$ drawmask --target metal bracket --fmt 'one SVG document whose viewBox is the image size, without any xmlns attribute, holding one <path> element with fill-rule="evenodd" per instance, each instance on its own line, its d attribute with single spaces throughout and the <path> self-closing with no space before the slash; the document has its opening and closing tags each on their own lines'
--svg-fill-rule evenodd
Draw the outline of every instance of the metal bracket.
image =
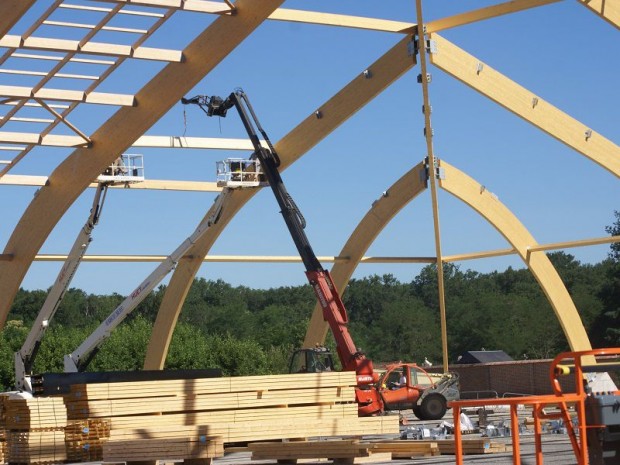
<svg viewBox="0 0 620 465">
<path fill-rule="evenodd" d="M 587 141 L 591 138 L 592 134 L 592 130 L 590 129 L 589 129 L 585 131 L 585 140 Z"/>
<path fill-rule="evenodd" d="M 427 73 L 426 76 L 426 81 L 427 83 L 431 83 L 432 81 L 432 77 L 430 73 Z M 417 78 L 417 82 L 421 84 L 423 81 L 422 74 L 418 74 Z"/>
<path fill-rule="evenodd" d="M 426 42 L 426 49 L 427 53 L 434 54 L 438 53 L 438 50 L 436 41 L 432 39 L 427 39 Z"/>
<path fill-rule="evenodd" d="M 445 169 L 439 165 L 440 159 L 436 157 L 434 158 L 435 172 L 436 179 L 441 180 L 446 180 Z M 429 164 L 429 158 L 425 156 L 424 163 L 425 169 L 423 173 L 420 174 L 421 179 L 427 181 L 430 179 Z M 425 179 L 422 179 L 424 175 Z"/>
</svg>

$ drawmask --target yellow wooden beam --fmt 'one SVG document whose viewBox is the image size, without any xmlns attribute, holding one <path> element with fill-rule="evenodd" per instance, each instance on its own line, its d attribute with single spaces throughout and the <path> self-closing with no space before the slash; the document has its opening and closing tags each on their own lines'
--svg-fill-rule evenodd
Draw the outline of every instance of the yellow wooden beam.
<svg viewBox="0 0 620 465">
<path fill-rule="evenodd" d="M 160 190 L 203 192 L 220 192 L 222 189 L 214 182 L 190 181 L 166 180 L 146 180 L 140 182 L 123 184 L 125 183 L 108 186 L 113 189 L 137 189 Z M 49 178 L 45 176 L 15 175 L 6 174 L 0 177 L 0 185 L 4 185 L 42 187 L 45 186 Z M 97 186 L 97 183 L 91 183 L 88 187 L 93 188 Z"/>
<path fill-rule="evenodd" d="M 415 58 L 409 56 L 407 50 L 410 38 L 406 37 L 401 40 L 390 50 L 369 67 L 370 74 L 361 73 L 339 92 L 318 109 L 322 117 L 318 119 L 315 113 L 310 115 L 275 145 L 281 160 L 281 169 L 288 167 L 408 70 L 415 64 Z M 153 333 L 147 351 L 144 369 L 159 369 L 163 368 L 172 334 L 183 303 L 195 276 L 203 260 L 216 240 L 235 214 L 249 201 L 253 194 L 246 191 L 235 191 L 225 208 L 219 221 L 197 241 L 188 253 L 193 258 L 180 262 L 173 274 L 165 294 L 153 329 Z"/>
<path fill-rule="evenodd" d="M 598 164 L 620 178 L 620 148 L 614 143 L 555 107 L 437 34 L 432 34 L 437 46 L 437 53 L 431 54 L 431 63 L 497 103 Z"/>
<path fill-rule="evenodd" d="M 133 147 L 148 148 L 176 148 L 199 149 L 236 150 L 241 150 L 246 151 L 253 150 L 253 145 L 250 140 L 246 139 L 214 138 L 177 136 L 161 136 L 145 135 L 138 138 L 132 145 Z"/>
<path fill-rule="evenodd" d="M 232 10 L 227 4 L 221 1 L 197 0 L 185 0 L 181 1 L 177 0 L 100 0 L 106 2 L 132 5 L 136 5 L 159 8 L 174 8 L 185 11 L 218 14 L 230 13 Z"/>
<path fill-rule="evenodd" d="M 414 23 L 380 19 L 376 18 L 365 17 L 300 10 L 278 8 L 268 19 L 274 20 L 333 26 L 362 29 L 386 32 L 403 33 L 408 33 L 415 27 Z"/>
<path fill-rule="evenodd" d="M 126 106 L 133 106 L 136 98 L 132 95 L 95 92 L 87 93 L 80 91 L 48 88 L 34 89 L 29 87 L 17 86 L 0 85 L 0 96 L 15 99 L 28 99 L 57 100 L 73 102 L 79 102 L 96 104 Z"/>
<path fill-rule="evenodd" d="M 559 275 L 544 252 L 531 250 L 538 245 L 534 238 L 511 211 L 499 201 L 497 197 L 487 190 L 481 188 L 480 184 L 457 169 L 442 160 L 441 167 L 444 171 L 445 177 L 439 180 L 440 187 L 470 206 L 494 226 L 506 239 L 518 253 L 530 270 L 538 282 L 551 305 L 557 317 L 572 350 L 577 351 L 591 349 L 590 342 L 576 307 Z"/>
<path fill-rule="evenodd" d="M 330 272 L 333 282 L 337 289 L 344 290 L 357 266 L 362 260 L 364 254 L 383 229 L 401 209 L 426 189 L 425 179 L 426 175 L 423 163 L 419 163 L 410 170 L 388 189 L 384 195 L 375 201 L 372 206 L 350 236 L 339 255 L 349 257 L 348 261 L 336 262 Z M 317 303 L 314 308 L 304 340 L 303 347 L 314 347 L 315 343 L 323 344 L 330 326 L 324 320 L 321 306 Z M 430 262 L 435 262 L 435 257 L 428 257 Z"/>
<path fill-rule="evenodd" d="M 96 42 L 87 42 L 82 44 L 77 40 L 33 36 L 27 37 L 23 37 L 16 35 L 6 35 L 0 38 L 0 47 L 27 50 L 36 50 L 71 53 L 86 53 L 94 55 L 99 55 L 123 57 L 150 60 L 176 62 L 182 61 L 183 56 L 181 51 L 175 50 L 146 47 L 141 46 L 135 47 L 120 44 Z"/>
<path fill-rule="evenodd" d="M 258 27 L 270 13 L 281 4 L 283 0 L 237 0 L 237 15 L 224 15 L 218 17 L 184 49 L 185 60 L 181 63 L 169 63 L 135 95 L 138 105 L 120 109 L 91 135 L 92 147 L 77 149 L 60 164 L 50 176 L 48 185 L 41 188 L 24 213 L 8 241 L 3 253 L 13 255 L 14 259 L 9 262 L 0 262 L 0 329 L 4 324 L 12 301 L 37 252 L 62 216 L 71 205 L 96 177 L 157 121 L 232 51 L 235 47 Z"/>
<path fill-rule="evenodd" d="M 605 20 L 617 28 L 620 28 L 620 3 L 616 0 L 578 0 L 578 2 L 585 6 Z"/>
<path fill-rule="evenodd" d="M 513 0 L 511 1 L 483 8 L 474 10 L 448 17 L 428 22 L 425 24 L 427 33 L 436 32 L 480 21 L 536 7 L 557 2 L 561 0 Z"/>
</svg>

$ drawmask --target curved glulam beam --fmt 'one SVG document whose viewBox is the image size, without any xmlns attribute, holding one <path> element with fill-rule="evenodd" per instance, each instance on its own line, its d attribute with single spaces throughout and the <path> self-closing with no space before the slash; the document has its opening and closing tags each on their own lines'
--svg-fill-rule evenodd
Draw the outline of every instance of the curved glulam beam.
<svg viewBox="0 0 620 465">
<path fill-rule="evenodd" d="M 281 170 L 285 168 L 298 159 L 403 74 L 415 64 L 415 58 L 408 55 L 407 48 L 410 38 L 406 36 L 384 55 L 368 68 L 368 75 L 361 73 L 339 92 L 318 109 L 321 113 L 321 119 L 314 114 L 309 116 L 274 146 L 281 159 Z M 226 205 L 218 223 L 209 229 L 188 253 L 188 257 L 180 262 L 173 274 L 161 304 L 146 355 L 144 369 L 159 369 L 163 368 L 174 328 L 186 296 L 197 272 L 212 245 L 234 215 L 253 195 L 255 191 L 236 190 Z"/>
<path fill-rule="evenodd" d="M 572 351 L 591 350 L 590 342 L 578 312 L 562 280 L 546 255 L 542 250 L 534 251 L 538 245 L 533 237 L 512 212 L 504 205 L 494 195 L 473 179 L 447 163 L 441 159 L 440 165 L 446 175 L 439 182 L 440 187 L 468 205 L 486 219 L 513 247 L 528 267 L 538 282 L 551 305 L 562 328 Z"/>
<path fill-rule="evenodd" d="M 336 262 L 330 272 L 334 284 L 338 290 L 344 289 L 357 266 L 368 249 L 382 230 L 402 208 L 426 189 L 426 178 L 425 167 L 423 163 L 419 163 L 409 171 L 387 190 L 385 195 L 374 202 L 371 208 L 363 218 L 349 238 L 339 255 L 341 257 L 350 257 L 346 262 Z M 314 309 L 302 347 L 314 347 L 316 343 L 323 344 L 325 340 L 329 326 L 323 318 L 322 307 L 318 303 Z"/>
<path fill-rule="evenodd" d="M 620 149 L 617 145 L 534 94 L 437 34 L 431 34 L 437 46 L 437 53 L 431 54 L 431 62 L 436 66 L 513 113 L 534 125 L 606 169 L 616 176 L 620 178 Z"/>
<path fill-rule="evenodd" d="M 283 0 L 238 0 L 237 4 L 237 14 L 233 16 L 220 16 L 184 50 L 185 61 L 181 63 L 170 63 L 136 94 L 137 105 L 133 107 L 123 107 L 104 123 L 91 137 L 93 147 L 77 149 L 56 168 L 49 178 L 49 184 L 41 188 L 21 218 L 3 252 L 14 257 L 11 262 L 0 262 L 0 329 L 4 324 L 12 301 L 37 252 L 63 214 L 91 182 L 141 135 L 156 122 L 220 62 L 272 12 L 281 4 Z"/>
<path fill-rule="evenodd" d="M 608 22 L 617 28 L 620 28 L 620 2 L 611 0 L 578 0 L 578 2 L 582 4 Z"/>
</svg>

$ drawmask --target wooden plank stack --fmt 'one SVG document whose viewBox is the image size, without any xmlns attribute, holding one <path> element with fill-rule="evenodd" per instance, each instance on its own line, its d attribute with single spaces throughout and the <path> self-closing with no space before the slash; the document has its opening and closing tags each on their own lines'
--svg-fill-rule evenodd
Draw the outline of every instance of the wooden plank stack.
<svg viewBox="0 0 620 465">
<path fill-rule="evenodd" d="M 102 419 L 90 419 L 86 420 L 69 420 L 65 432 L 65 440 L 67 451 L 68 462 L 80 462 L 99 461 L 103 460 L 103 443 L 109 439 L 110 433 L 109 421 Z"/>
<path fill-rule="evenodd" d="M 103 461 L 145 461 L 146 448 L 158 445 L 157 459 L 178 458 L 204 458 L 224 455 L 222 444 L 283 439 L 334 436 L 357 436 L 375 434 L 399 434 L 398 416 L 359 418 L 355 401 L 355 374 L 351 372 L 334 372 L 330 373 L 156 381 L 74 385 L 66 401 L 69 418 L 73 420 L 106 419 L 110 425 L 109 439 L 103 446 Z M 184 457 L 177 454 L 190 454 Z"/>
<path fill-rule="evenodd" d="M 441 455 L 438 445 L 435 441 L 419 441 L 415 440 L 411 441 L 401 440 L 399 441 L 383 441 L 373 443 L 376 451 L 380 451 L 391 452 L 393 460 L 394 459 L 434 456 Z"/>
<path fill-rule="evenodd" d="M 295 461 L 302 459 L 311 459 L 316 460 L 324 458 L 343 463 L 368 463 L 380 461 L 388 461 L 392 459 L 392 454 L 378 449 L 375 444 L 356 440 L 328 440 L 307 442 L 300 441 L 286 442 L 259 442 L 250 444 L 249 449 L 252 453 L 252 460 L 262 460 Z"/>
<path fill-rule="evenodd" d="M 483 454 L 498 453 L 511 452 L 511 445 L 508 445 L 502 442 L 494 441 L 488 438 L 471 438 L 462 440 L 463 455 L 474 454 Z M 419 443 L 431 442 L 436 444 L 439 450 L 442 455 L 455 455 L 455 444 L 454 439 L 442 439 L 444 440 L 422 441 L 415 441 Z"/>
<path fill-rule="evenodd" d="M 8 459 L 6 449 L 6 434 L 4 429 L 0 429 L 0 464 L 8 463 Z"/>
<path fill-rule="evenodd" d="M 24 463 L 43 464 L 64 462 L 67 458 L 65 444 L 64 430 L 67 423 L 67 415 L 62 398 L 33 398 L 27 399 L 9 395 L 4 397 L 3 407 L 4 419 L 4 425 L 6 429 L 5 460 L 11 463 Z"/>
</svg>

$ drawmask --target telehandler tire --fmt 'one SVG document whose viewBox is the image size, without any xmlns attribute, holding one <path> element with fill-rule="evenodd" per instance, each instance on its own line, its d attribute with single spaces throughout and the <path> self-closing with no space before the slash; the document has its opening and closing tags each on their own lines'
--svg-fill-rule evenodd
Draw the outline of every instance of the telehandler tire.
<svg viewBox="0 0 620 465">
<path fill-rule="evenodd" d="M 445 398 L 439 394 L 431 394 L 424 398 L 420 406 L 414 410 L 414 414 L 419 418 L 423 420 L 438 420 L 444 417 L 447 410 L 447 403 Z"/>
</svg>

